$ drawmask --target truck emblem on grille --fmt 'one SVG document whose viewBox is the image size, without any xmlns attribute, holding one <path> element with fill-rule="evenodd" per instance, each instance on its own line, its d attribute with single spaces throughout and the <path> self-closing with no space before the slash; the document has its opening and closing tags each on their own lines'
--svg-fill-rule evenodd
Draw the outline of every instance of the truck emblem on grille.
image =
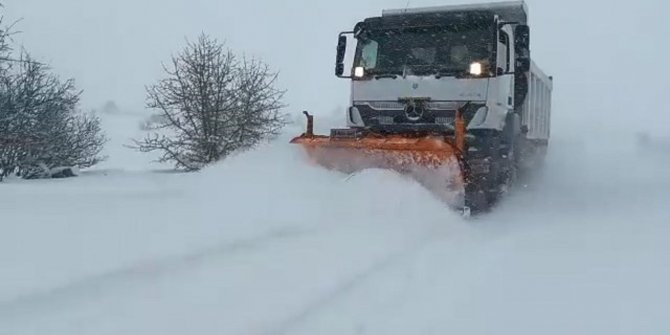
<svg viewBox="0 0 670 335">
<path fill-rule="evenodd" d="M 408 100 L 406 106 L 404 110 L 405 115 L 408 120 L 412 122 L 416 122 L 422 119 L 424 115 L 426 107 L 422 101 Z"/>
<path fill-rule="evenodd" d="M 419 88 L 419 84 L 417 83 L 413 83 L 412 88 L 415 90 Z"/>
</svg>

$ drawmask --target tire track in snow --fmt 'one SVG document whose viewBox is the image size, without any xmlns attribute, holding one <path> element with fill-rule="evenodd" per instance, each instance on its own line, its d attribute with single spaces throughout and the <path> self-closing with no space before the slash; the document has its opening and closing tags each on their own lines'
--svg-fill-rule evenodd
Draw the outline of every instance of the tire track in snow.
<svg viewBox="0 0 670 335">
<path fill-rule="evenodd" d="M 269 329 L 263 333 L 269 335 L 289 334 L 291 330 L 313 317 L 319 314 L 337 300 L 347 295 L 377 275 L 384 271 L 392 268 L 412 259 L 414 255 L 425 249 L 434 243 L 442 240 L 445 236 L 441 234 L 435 234 L 430 237 L 422 239 L 399 251 L 390 254 L 383 257 L 349 279 L 343 281 L 327 293 L 309 303 L 297 313 Z"/>
<path fill-rule="evenodd" d="M 261 248 L 269 242 L 281 239 L 301 237 L 314 232 L 296 227 L 290 227 L 276 230 L 258 236 L 206 248 L 187 254 L 150 261 L 141 262 L 126 267 L 74 281 L 68 284 L 35 293 L 29 293 L 4 302 L 0 302 L 0 320 L 11 315 L 28 311 L 33 312 L 36 308 L 59 304 L 70 301 L 77 301 L 83 299 L 89 299 L 93 296 L 102 296 L 117 284 L 132 281 L 143 281 L 196 267 L 214 257 L 229 256 L 242 252 L 253 250 Z"/>
</svg>

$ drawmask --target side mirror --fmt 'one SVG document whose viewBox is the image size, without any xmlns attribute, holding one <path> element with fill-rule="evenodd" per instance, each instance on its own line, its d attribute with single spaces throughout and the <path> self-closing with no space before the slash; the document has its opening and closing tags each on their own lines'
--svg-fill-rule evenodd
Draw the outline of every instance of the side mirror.
<svg viewBox="0 0 670 335">
<path fill-rule="evenodd" d="M 344 60 L 346 52 L 347 41 L 347 37 L 342 35 L 340 35 L 338 41 L 337 48 L 336 65 L 336 69 L 335 73 L 338 77 L 343 75 L 344 69 Z"/>
<path fill-rule="evenodd" d="M 518 25 L 515 29 L 515 37 L 516 63 L 516 70 L 522 72 L 528 72 L 531 66 L 530 55 L 530 29 L 528 25 Z"/>
<path fill-rule="evenodd" d="M 523 57 L 525 58 L 518 58 L 516 62 L 516 70 L 519 72 L 526 72 L 530 71 L 531 65 L 530 58 L 529 58 Z"/>
<path fill-rule="evenodd" d="M 515 48 L 518 50 L 526 50 L 526 51 L 530 50 L 530 29 L 528 25 L 518 25 L 515 29 Z"/>
</svg>

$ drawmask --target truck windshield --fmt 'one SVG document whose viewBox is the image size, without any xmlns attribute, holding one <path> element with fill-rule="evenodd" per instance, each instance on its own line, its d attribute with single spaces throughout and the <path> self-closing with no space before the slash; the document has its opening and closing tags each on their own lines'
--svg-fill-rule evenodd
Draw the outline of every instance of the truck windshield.
<svg viewBox="0 0 670 335">
<path fill-rule="evenodd" d="M 398 74 L 407 73 L 421 75 L 436 73 L 447 75 L 455 75 L 466 71 L 473 62 L 481 63 L 485 70 L 489 68 L 493 53 L 493 33 L 485 27 L 462 29 L 439 27 L 425 27 L 388 30 L 367 30 L 362 38 L 360 37 L 353 66 L 365 68 L 367 74 Z"/>
</svg>

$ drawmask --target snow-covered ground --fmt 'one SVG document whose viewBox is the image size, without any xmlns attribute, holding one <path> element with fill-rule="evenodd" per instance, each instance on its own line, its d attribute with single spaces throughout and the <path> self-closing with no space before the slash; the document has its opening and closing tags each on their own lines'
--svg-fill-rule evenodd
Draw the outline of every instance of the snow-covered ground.
<svg viewBox="0 0 670 335">
<path fill-rule="evenodd" d="M 156 156 L 138 153 L 124 147 L 140 135 L 145 88 L 162 75 L 160 65 L 185 42 L 204 30 L 229 43 L 235 50 L 261 56 L 280 72 L 291 111 L 306 109 L 318 115 L 317 127 L 321 133 L 330 127 L 321 114 L 337 115 L 333 124 L 341 127 L 349 91 L 347 82 L 332 77 L 336 34 L 384 8 L 406 8 L 407 0 L 331 1 L 157 1 L 4 0 L 8 22 L 24 17 L 17 28 L 26 47 L 66 78 L 74 77 L 84 91 L 84 109 L 113 98 L 121 107 L 103 109 L 104 127 L 112 139 L 106 148 L 109 160 L 71 180 L 27 181 L 9 180 L 0 184 L 0 335 L 317 334 L 667 334 L 669 301 L 670 172 L 670 120 L 664 99 L 670 68 L 666 60 L 667 2 L 658 0 L 624 1 L 556 1 L 530 0 L 534 57 L 542 69 L 554 76 L 552 143 L 545 171 L 506 200 L 494 213 L 468 222 L 448 210 L 417 184 L 384 171 L 369 171 L 350 179 L 306 164 L 300 152 L 286 143 L 291 135 L 300 133 L 303 119 L 280 140 L 196 174 L 171 173 L 168 166 L 150 163 Z M 411 7 L 486 1 L 412 0 Z M 651 143 L 639 142 L 638 132 L 650 132 Z"/>
<path fill-rule="evenodd" d="M 0 186 L 0 334 L 446 334 L 595 334 L 662 334 L 670 330 L 665 317 L 670 294 L 665 285 L 670 279 L 667 237 L 670 233 L 668 200 L 670 152 L 639 150 L 633 136 L 555 135 L 546 169 L 525 188 L 516 192 L 495 213 L 468 222 L 446 209 L 420 186 L 391 173 L 370 170 L 351 179 L 306 164 L 300 151 L 288 145 L 286 137 L 197 174 L 173 174 L 148 163 L 148 158 L 121 147 L 134 135 L 141 119 L 133 114 L 104 115 L 115 158 L 75 179 L 31 182 L 10 180 Z"/>
</svg>

